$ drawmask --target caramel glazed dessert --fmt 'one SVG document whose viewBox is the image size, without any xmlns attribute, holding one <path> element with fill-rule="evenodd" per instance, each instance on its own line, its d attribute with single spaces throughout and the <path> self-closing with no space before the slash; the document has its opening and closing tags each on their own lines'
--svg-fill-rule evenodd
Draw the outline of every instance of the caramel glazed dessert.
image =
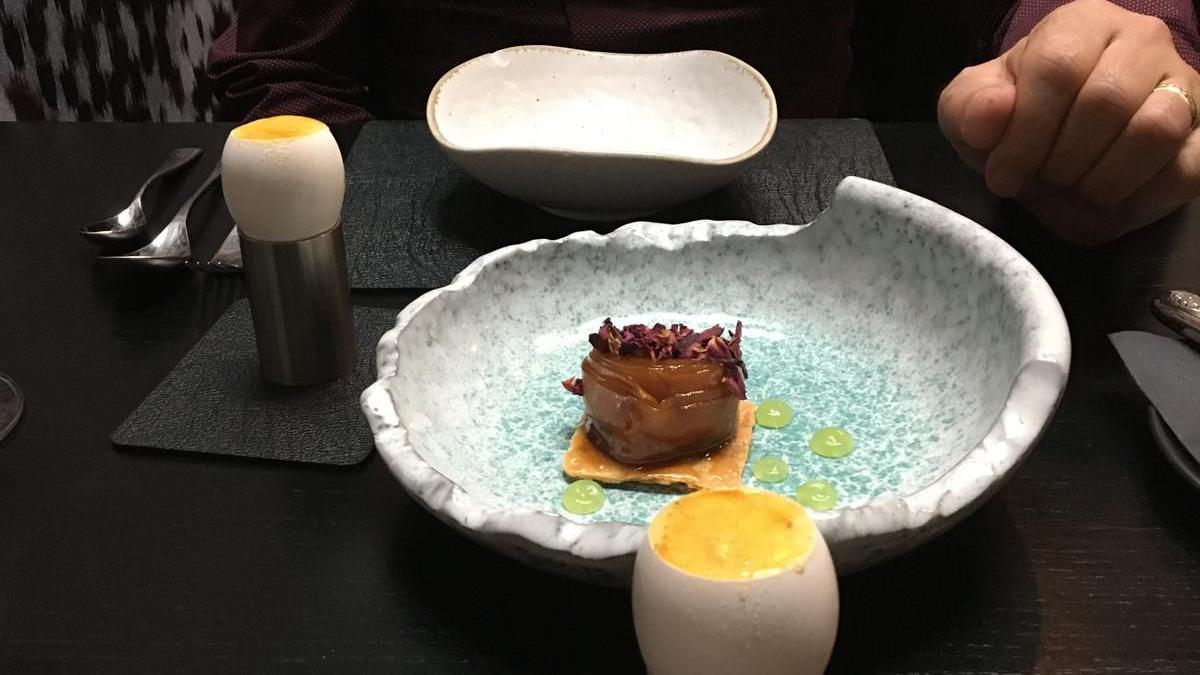
<svg viewBox="0 0 1200 675">
<path fill-rule="evenodd" d="M 567 390 L 584 397 L 585 415 L 581 427 L 591 445 L 619 463 L 636 466 L 658 464 L 718 450 L 736 436 L 746 395 L 745 380 L 748 374 L 740 352 L 742 325 L 740 320 L 729 339 L 722 337 L 724 330 L 719 324 L 698 333 L 683 325 L 629 325 L 619 330 L 606 318 L 598 332 L 588 336 L 592 349 L 581 365 L 583 378 L 569 378 L 562 383 Z"/>
</svg>

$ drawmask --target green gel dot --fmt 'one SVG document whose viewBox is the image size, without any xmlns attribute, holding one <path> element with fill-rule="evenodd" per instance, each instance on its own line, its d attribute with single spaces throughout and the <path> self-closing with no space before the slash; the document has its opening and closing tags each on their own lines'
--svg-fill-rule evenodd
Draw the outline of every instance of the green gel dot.
<svg viewBox="0 0 1200 675">
<path fill-rule="evenodd" d="M 579 515 L 587 515 L 598 511 L 605 503 L 605 489 L 593 480 L 578 480 L 569 484 L 563 493 L 562 504 L 568 512 Z"/>
<path fill-rule="evenodd" d="M 825 481 L 811 480 L 799 486 L 796 491 L 796 500 L 803 505 L 816 511 L 825 511 L 835 507 L 837 499 L 837 492 L 833 485 Z"/>
<path fill-rule="evenodd" d="M 810 444 L 813 451 L 818 455 L 829 458 L 839 458 L 849 454 L 853 449 L 854 445 L 853 440 L 849 432 L 839 427 L 827 427 L 819 430 L 813 434 Z"/>
<path fill-rule="evenodd" d="M 781 400 L 773 399 L 762 402 L 758 407 L 755 414 L 757 424 L 762 427 L 776 429 L 786 426 L 791 422 L 793 414 L 789 405 Z"/>
<path fill-rule="evenodd" d="M 786 463 L 782 458 L 774 456 L 765 456 L 756 461 L 752 468 L 753 475 L 758 481 L 766 483 L 778 483 L 784 481 L 788 474 L 788 467 Z"/>
</svg>

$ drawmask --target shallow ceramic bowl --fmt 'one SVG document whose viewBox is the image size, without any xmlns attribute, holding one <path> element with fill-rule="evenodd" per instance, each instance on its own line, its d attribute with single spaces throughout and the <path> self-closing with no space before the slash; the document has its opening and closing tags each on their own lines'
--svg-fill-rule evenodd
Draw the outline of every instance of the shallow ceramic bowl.
<svg viewBox="0 0 1200 675">
<path fill-rule="evenodd" d="M 584 231 L 556 241 L 538 240 L 500 250 L 478 259 L 446 287 L 426 294 L 407 307 L 378 345 L 378 379 L 361 400 L 381 454 L 405 488 L 438 517 L 498 550 L 545 568 L 604 583 L 625 584 L 646 523 L 673 495 L 661 490 L 609 488 L 605 507 L 591 516 L 570 515 L 561 508 L 561 458 L 583 408 L 580 400 L 564 391 L 558 381 L 576 373 L 589 348 L 585 338 L 607 316 L 623 321 L 685 321 L 695 327 L 742 320 L 750 399 L 783 398 L 796 411 L 792 424 L 780 430 L 756 429 L 743 482 L 791 495 L 805 479 L 829 480 L 839 491 L 838 508 L 814 515 L 841 573 L 854 571 L 911 548 L 952 525 L 999 488 L 1030 449 L 1053 413 L 1067 378 L 1070 338 L 1060 306 L 1042 277 L 1014 250 L 982 227 L 933 203 L 881 184 L 849 177 L 838 188 L 830 208 L 809 226 L 702 221 L 678 225 L 634 223 L 606 236 Z M 856 451 L 838 460 L 816 456 L 808 447 L 812 432 L 828 425 L 844 426 L 855 437 Z M 758 456 L 783 455 L 791 473 L 781 484 L 758 485 L 749 469 Z"/>
<path fill-rule="evenodd" d="M 643 55 L 590 52 L 556 47 L 524 46 L 505 49 L 473 59 L 451 70 L 434 86 L 427 105 L 427 122 L 434 137 L 456 163 L 484 183 L 501 192 L 571 218 L 613 220 L 644 214 L 699 196 L 732 180 L 772 138 L 778 118 L 773 92 L 764 78 L 748 64 L 721 52 L 701 51 Z"/>
</svg>

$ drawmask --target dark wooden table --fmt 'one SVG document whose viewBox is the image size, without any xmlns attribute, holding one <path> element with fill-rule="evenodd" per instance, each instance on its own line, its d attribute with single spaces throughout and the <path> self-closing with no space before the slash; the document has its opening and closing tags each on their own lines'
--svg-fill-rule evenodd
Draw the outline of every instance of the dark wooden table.
<svg viewBox="0 0 1200 675">
<path fill-rule="evenodd" d="M 0 448 L 0 672 L 79 671 L 211 672 L 297 669 L 343 672 L 637 672 L 641 669 L 625 592 L 586 586 L 530 570 L 468 542 L 437 522 L 407 496 L 377 457 L 349 470 L 114 450 L 107 437 L 242 291 L 239 280 L 186 273 L 157 278 L 115 275 L 92 264 L 93 250 L 73 233 L 84 220 L 111 212 L 169 148 L 190 143 L 218 152 L 227 128 L 215 125 L 8 125 L 0 125 L 0 369 L 18 380 L 28 397 L 25 417 Z M 1074 340 L 1074 364 L 1064 403 L 1036 452 L 1002 493 L 950 533 L 910 555 L 842 581 L 843 616 L 832 672 L 1200 672 L 1200 496 L 1172 473 L 1147 436 L 1145 406 L 1104 336 L 1127 328 L 1157 329 L 1147 310 L 1148 298 L 1162 286 L 1200 287 L 1200 210 L 1192 209 L 1104 249 L 1077 250 L 1049 239 L 1020 209 L 992 198 L 928 125 L 880 126 L 879 134 L 899 185 L 973 217 L 1014 244 L 1046 275 L 1066 310 Z M 359 303 L 400 308 L 416 290 L 359 295 Z M 228 222 L 213 198 L 201 203 L 197 218 Z M 201 252 L 211 252 L 223 232 L 211 225 L 198 237 Z"/>
</svg>

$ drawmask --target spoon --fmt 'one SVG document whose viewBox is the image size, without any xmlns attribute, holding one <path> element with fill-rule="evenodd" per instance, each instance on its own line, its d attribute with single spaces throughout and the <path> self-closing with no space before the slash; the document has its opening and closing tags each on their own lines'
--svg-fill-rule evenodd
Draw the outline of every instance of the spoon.
<svg viewBox="0 0 1200 675">
<path fill-rule="evenodd" d="M 143 195 L 152 184 L 164 177 L 186 166 L 199 157 L 203 151 L 198 148 L 177 148 L 170 153 L 163 162 L 146 180 L 139 189 L 129 206 L 114 216 L 87 225 L 80 229 L 80 233 L 85 239 L 101 244 L 126 241 L 136 236 L 145 228 L 147 221 L 142 202 Z"/>
<path fill-rule="evenodd" d="M 126 255 L 108 256 L 99 256 L 98 260 L 106 264 L 132 266 L 146 266 L 162 268 L 171 268 L 183 265 L 191 255 L 191 247 L 187 229 L 188 215 L 194 203 L 220 176 L 220 164 L 212 172 L 179 209 L 165 228 L 148 244 Z"/>
<path fill-rule="evenodd" d="M 1152 312 L 1161 322 L 1174 330 L 1193 346 L 1200 349 L 1200 296 L 1190 292 L 1181 290 L 1170 290 L 1160 293 L 1152 302 Z"/>
</svg>

